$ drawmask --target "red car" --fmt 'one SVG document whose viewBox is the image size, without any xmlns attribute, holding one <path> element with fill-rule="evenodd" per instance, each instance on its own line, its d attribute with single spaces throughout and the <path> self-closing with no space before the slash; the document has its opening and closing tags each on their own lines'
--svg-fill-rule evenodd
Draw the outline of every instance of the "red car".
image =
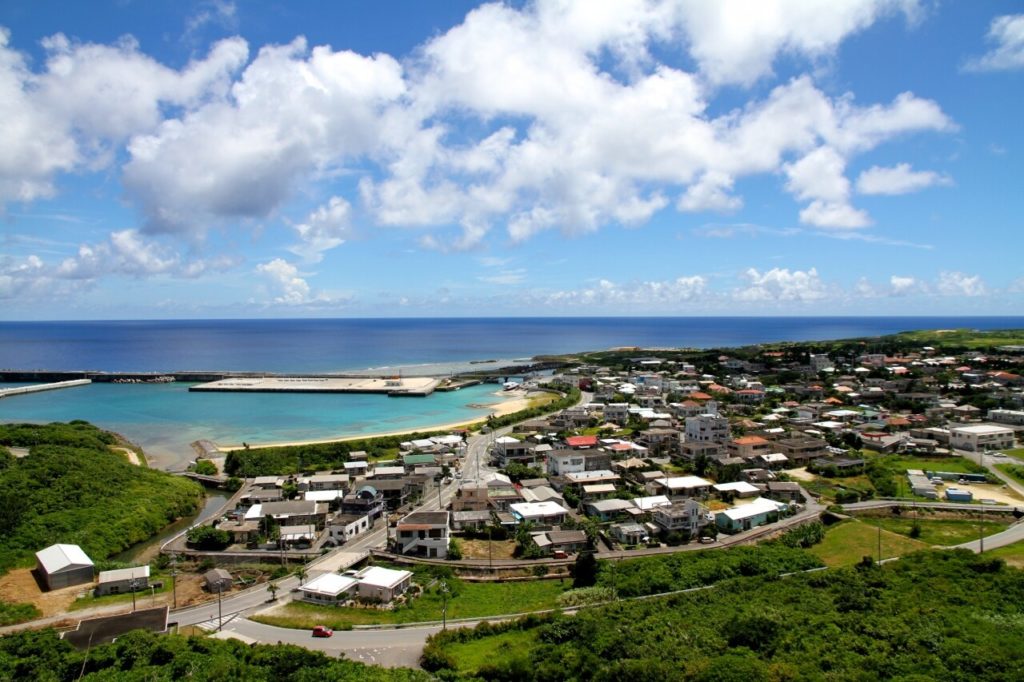
<svg viewBox="0 0 1024 682">
<path fill-rule="evenodd" d="M 331 637 L 333 634 L 333 630 L 327 626 L 321 625 L 313 627 L 312 634 L 313 637 Z"/>
</svg>

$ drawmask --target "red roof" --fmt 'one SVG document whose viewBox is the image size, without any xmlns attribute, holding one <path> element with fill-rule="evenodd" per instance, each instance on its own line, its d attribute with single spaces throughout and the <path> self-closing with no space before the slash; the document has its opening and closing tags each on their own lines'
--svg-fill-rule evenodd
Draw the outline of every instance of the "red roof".
<svg viewBox="0 0 1024 682">
<path fill-rule="evenodd" d="M 596 446 L 599 438 L 595 435 L 591 435 L 589 436 L 572 436 L 566 438 L 566 443 L 571 447 L 587 447 Z"/>
<path fill-rule="evenodd" d="M 698 392 L 691 393 L 689 397 L 694 400 L 710 400 L 713 398 L 708 393 Z"/>
</svg>

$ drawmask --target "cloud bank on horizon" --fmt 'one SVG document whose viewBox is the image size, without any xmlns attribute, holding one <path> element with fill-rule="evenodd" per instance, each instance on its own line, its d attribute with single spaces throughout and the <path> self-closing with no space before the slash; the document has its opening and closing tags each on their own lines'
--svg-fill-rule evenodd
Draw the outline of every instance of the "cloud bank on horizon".
<svg viewBox="0 0 1024 682">
<path fill-rule="evenodd" d="M 1024 15 L 970 16 L 979 29 L 971 35 L 949 9 L 914 0 L 851 0 L 844 2 L 649 0 L 541 0 L 520 5 L 483 4 L 401 51 L 382 36 L 373 51 L 311 40 L 296 32 L 257 44 L 246 37 L 247 20 L 271 21 L 270 10 L 221 1 L 191 4 L 179 37 L 196 45 L 184 59 L 160 41 L 144 42 L 131 31 L 114 40 L 90 40 L 84 27 L 0 18 L 0 202 L 5 222 L 0 260 L 0 293 L 9 317 L 420 314 L 718 314 L 760 312 L 1022 313 L 1021 270 L 1008 255 L 1019 244 L 1020 196 L 1003 195 L 985 178 L 1019 177 L 1021 133 L 990 96 L 1018 102 L 1024 61 Z M 946 32 L 958 37 L 944 61 L 925 49 Z M 33 45 L 24 43 L 10 23 L 44 32 Z"/>
</svg>

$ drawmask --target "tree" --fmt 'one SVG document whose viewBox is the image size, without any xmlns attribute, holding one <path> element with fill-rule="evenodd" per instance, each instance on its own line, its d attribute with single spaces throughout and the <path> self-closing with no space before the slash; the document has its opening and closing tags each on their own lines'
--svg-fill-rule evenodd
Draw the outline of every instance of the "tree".
<svg viewBox="0 0 1024 682">
<path fill-rule="evenodd" d="M 217 551 L 225 549 L 231 543 L 231 535 L 226 531 L 215 528 L 211 526 L 204 525 L 197 526 L 189 530 L 186 535 L 188 544 L 200 550 L 209 551 Z"/>
<path fill-rule="evenodd" d="M 595 554 L 591 551 L 584 551 L 578 555 L 573 568 L 573 588 L 590 587 L 596 585 L 599 567 Z"/>
<path fill-rule="evenodd" d="M 204 476 L 216 476 L 218 473 L 218 469 L 214 462 L 206 459 L 201 459 L 196 462 L 194 469 L 195 473 Z"/>
<path fill-rule="evenodd" d="M 271 593 L 271 601 L 275 601 L 277 597 L 277 593 L 280 588 L 276 583 L 272 582 L 268 582 L 267 586 L 267 590 Z"/>
</svg>

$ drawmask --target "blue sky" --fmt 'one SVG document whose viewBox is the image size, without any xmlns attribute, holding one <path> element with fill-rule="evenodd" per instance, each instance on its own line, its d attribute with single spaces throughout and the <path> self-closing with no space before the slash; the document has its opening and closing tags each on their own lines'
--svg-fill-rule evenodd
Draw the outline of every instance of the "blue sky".
<svg viewBox="0 0 1024 682">
<path fill-rule="evenodd" d="M 635 0 L 485 4 L 461 2 L 9 2 L 0 7 L 0 316 L 4 319 L 533 315 L 1024 314 L 1021 219 L 1024 214 L 1024 16 L 1018 3 L 890 0 L 716 2 Z"/>
</svg>

